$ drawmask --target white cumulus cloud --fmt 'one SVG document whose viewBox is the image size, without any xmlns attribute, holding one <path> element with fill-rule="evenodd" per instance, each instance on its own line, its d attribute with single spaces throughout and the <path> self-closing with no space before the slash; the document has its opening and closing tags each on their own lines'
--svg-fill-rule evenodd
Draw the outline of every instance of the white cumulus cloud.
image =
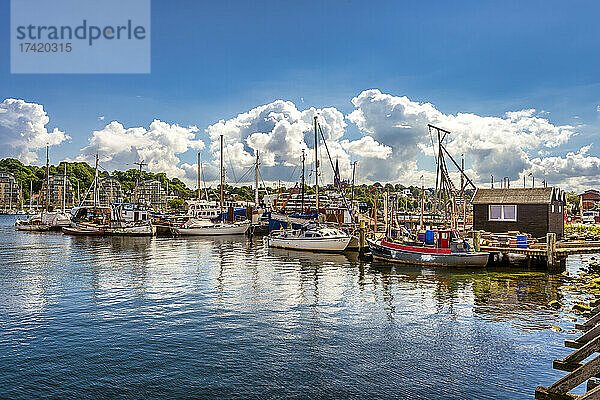
<svg viewBox="0 0 600 400">
<path fill-rule="evenodd" d="M 188 183 L 195 181 L 186 176 L 186 172 L 190 171 L 190 165 L 182 166 L 178 155 L 186 152 L 191 149 L 202 150 L 205 146 L 204 142 L 196 137 L 197 127 L 193 126 L 185 127 L 175 124 L 171 124 L 155 119 L 148 128 L 138 127 L 126 128 L 121 123 L 114 121 L 105 126 L 102 130 L 94 131 L 89 141 L 89 145 L 82 149 L 82 154 L 77 160 L 92 161 L 97 150 L 104 168 L 115 169 L 135 168 L 133 163 L 142 160 L 147 163 L 146 170 L 153 172 L 165 172 L 169 177 L 187 178 Z"/>
<path fill-rule="evenodd" d="M 534 109 L 507 112 L 503 117 L 485 116 L 470 113 L 444 114 L 430 103 L 422 103 L 411 100 L 405 96 L 400 97 L 382 93 L 376 89 L 364 91 L 351 100 L 356 109 L 347 116 L 348 120 L 355 124 L 361 132 L 392 148 L 392 154 L 389 160 L 373 163 L 370 167 L 371 177 L 386 180 L 401 180 L 409 175 L 409 169 L 414 168 L 418 153 L 415 148 L 419 148 L 427 155 L 433 155 L 430 136 L 427 125 L 431 124 L 452 132 L 447 139 L 446 146 L 449 152 L 457 156 L 463 154 L 472 161 L 474 172 L 485 181 L 489 175 L 518 177 L 522 172 L 531 166 L 530 152 L 554 148 L 568 142 L 571 137 L 576 134 L 573 127 L 568 125 L 554 125 L 546 118 L 536 115 Z M 437 138 L 433 136 L 433 141 L 437 143 Z"/>
<path fill-rule="evenodd" d="M 71 138 L 57 128 L 49 132 L 46 126 L 49 123 L 50 119 L 42 105 L 34 103 L 25 102 L 24 100 L 7 98 L 0 105 L 0 142 L 2 145 L 0 152 L 1 157 L 14 157 L 25 163 L 31 163 L 37 161 L 37 156 L 36 151 L 48 145 L 52 146 L 60 144 Z"/>
</svg>

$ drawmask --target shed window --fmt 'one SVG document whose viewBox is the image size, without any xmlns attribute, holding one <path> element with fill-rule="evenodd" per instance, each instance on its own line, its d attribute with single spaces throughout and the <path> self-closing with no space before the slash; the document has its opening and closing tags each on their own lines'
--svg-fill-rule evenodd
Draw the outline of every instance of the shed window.
<svg viewBox="0 0 600 400">
<path fill-rule="evenodd" d="M 489 220 L 496 221 L 516 221 L 516 205 L 489 205 Z"/>
</svg>

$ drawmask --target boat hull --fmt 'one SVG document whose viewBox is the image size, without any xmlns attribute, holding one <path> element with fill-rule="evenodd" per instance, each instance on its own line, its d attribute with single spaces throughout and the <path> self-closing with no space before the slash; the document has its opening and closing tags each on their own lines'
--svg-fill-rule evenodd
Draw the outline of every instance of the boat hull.
<svg viewBox="0 0 600 400">
<path fill-rule="evenodd" d="M 124 226 L 110 227 L 106 229 L 106 234 L 110 235 L 133 236 L 153 236 L 156 232 L 156 227 L 149 224 L 144 225 L 130 226 Z"/>
<path fill-rule="evenodd" d="M 85 229 L 74 227 L 63 227 L 61 231 L 65 234 L 71 235 L 88 236 L 101 236 L 105 234 L 105 230 L 93 229 Z"/>
<path fill-rule="evenodd" d="M 290 238 L 268 237 L 268 244 L 270 247 L 294 250 L 319 251 L 328 252 L 341 252 L 346 249 L 352 238 L 352 237 L 325 238 Z"/>
<path fill-rule="evenodd" d="M 382 260 L 412 265 L 421 265 L 443 267 L 480 268 L 486 266 L 489 258 L 489 253 L 483 252 L 445 253 L 428 252 L 424 251 L 421 252 L 404 249 L 400 246 L 393 247 L 369 240 L 367 241 L 374 259 Z"/>
<path fill-rule="evenodd" d="M 22 224 L 17 224 L 15 225 L 16 229 L 20 231 L 39 232 L 44 232 L 50 230 L 50 226 L 45 224 L 34 224 L 20 223 Z"/>
<path fill-rule="evenodd" d="M 188 236 L 214 236 L 237 235 L 244 235 L 248 230 L 251 224 L 233 224 L 229 225 L 225 224 L 217 226 L 209 226 L 194 228 L 195 227 L 187 228 L 175 228 L 175 233 L 179 235 Z"/>
</svg>

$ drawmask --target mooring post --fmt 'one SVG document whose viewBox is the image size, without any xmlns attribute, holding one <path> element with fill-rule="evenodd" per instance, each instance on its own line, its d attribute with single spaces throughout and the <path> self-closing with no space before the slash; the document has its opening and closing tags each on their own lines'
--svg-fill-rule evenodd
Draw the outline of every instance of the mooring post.
<svg viewBox="0 0 600 400">
<path fill-rule="evenodd" d="M 547 233 L 546 242 L 546 252 L 547 266 L 548 270 L 552 272 L 556 272 L 560 270 L 560 263 L 556 257 L 556 234 L 552 232 Z"/>
<path fill-rule="evenodd" d="M 364 253 L 364 249 L 366 246 L 365 224 L 364 220 L 360 220 L 359 231 L 359 252 L 360 254 Z"/>
<path fill-rule="evenodd" d="M 473 238 L 474 250 L 477 252 L 479 252 L 481 247 L 481 231 L 479 230 L 475 231 L 473 231 Z"/>
</svg>

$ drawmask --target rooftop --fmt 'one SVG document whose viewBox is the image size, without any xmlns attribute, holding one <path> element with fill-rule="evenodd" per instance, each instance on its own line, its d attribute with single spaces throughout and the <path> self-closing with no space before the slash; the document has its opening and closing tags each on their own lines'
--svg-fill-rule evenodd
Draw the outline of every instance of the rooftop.
<svg viewBox="0 0 600 400">
<path fill-rule="evenodd" d="M 553 199 L 565 202 L 565 194 L 560 189 L 552 187 L 546 187 L 544 188 L 531 188 L 497 189 L 477 189 L 472 201 L 473 204 L 490 204 L 494 203 L 501 204 L 549 204 Z"/>
</svg>

